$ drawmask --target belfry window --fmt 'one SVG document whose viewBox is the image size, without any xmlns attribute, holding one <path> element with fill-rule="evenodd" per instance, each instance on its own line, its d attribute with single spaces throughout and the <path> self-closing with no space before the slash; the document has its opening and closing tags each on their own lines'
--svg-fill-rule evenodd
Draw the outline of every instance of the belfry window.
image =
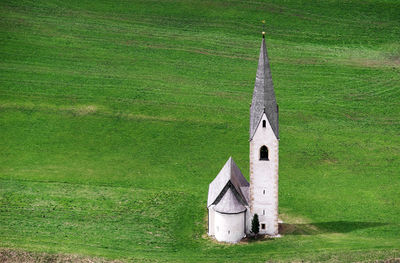
<svg viewBox="0 0 400 263">
<path fill-rule="evenodd" d="M 261 147 L 260 150 L 260 160 L 269 160 L 268 155 L 268 149 L 265 145 Z"/>
<path fill-rule="evenodd" d="M 263 120 L 262 123 L 262 127 L 265 128 L 266 126 L 266 120 Z"/>
</svg>

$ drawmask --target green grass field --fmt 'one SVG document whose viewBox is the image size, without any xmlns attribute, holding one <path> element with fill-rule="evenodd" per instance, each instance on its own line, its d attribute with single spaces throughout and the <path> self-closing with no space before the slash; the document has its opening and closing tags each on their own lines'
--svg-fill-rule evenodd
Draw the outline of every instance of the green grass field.
<svg viewBox="0 0 400 263">
<path fill-rule="evenodd" d="M 400 2 L 395 0 L 307 1 L 286 0 L 216 1 L 86 1 L 14 1 L 2 0 L 0 5 L 0 247 L 5 251 L 22 251 L 147 262 L 252 262 L 305 260 L 312 261 L 359 261 L 400 258 Z M 280 114 L 280 179 L 279 183 L 280 217 L 284 222 L 284 235 L 279 239 L 229 245 L 219 244 L 208 239 L 206 233 L 206 202 L 208 185 L 231 155 L 248 178 L 248 140 L 249 106 L 255 79 L 261 36 L 261 22 L 266 19 L 267 44 Z"/>
</svg>

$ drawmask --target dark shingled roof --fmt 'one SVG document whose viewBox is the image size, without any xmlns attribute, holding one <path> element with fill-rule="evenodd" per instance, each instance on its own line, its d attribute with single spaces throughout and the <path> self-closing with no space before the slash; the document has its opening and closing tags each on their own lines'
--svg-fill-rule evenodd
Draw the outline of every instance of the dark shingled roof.
<svg viewBox="0 0 400 263">
<path fill-rule="evenodd" d="M 240 170 L 235 163 L 231 157 L 230 157 L 214 180 L 210 183 L 209 187 L 207 207 L 211 205 L 216 205 L 216 211 L 224 213 L 237 213 L 245 210 L 244 206 L 249 204 L 249 184 L 242 174 Z"/>
<path fill-rule="evenodd" d="M 271 127 L 277 139 L 279 139 L 278 112 L 278 107 L 275 96 L 270 67 L 269 62 L 265 40 L 263 35 L 261 46 L 255 85 L 253 93 L 252 103 L 250 109 L 250 140 L 252 139 L 260 121 L 263 114 L 265 112 Z"/>
</svg>

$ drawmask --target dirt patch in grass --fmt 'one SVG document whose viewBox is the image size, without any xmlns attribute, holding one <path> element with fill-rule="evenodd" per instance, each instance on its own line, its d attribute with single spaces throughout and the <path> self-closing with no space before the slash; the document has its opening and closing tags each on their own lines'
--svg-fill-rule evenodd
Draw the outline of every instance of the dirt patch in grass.
<svg viewBox="0 0 400 263">
<path fill-rule="evenodd" d="M 331 159 L 324 159 L 323 162 L 327 164 L 334 164 L 338 163 L 338 160 L 330 158 Z"/>
<path fill-rule="evenodd" d="M 240 241 L 240 244 L 246 244 L 254 242 L 270 241 L 276 238 L 268 235 L 259 235 L 255 236 L 248 236 L 244 238 Z"/>
<path fill-rule="evenodd" d="M 320 232 L 319 229 L 311 224 L 294 224 L 280 223 L 279 226 L 279 233 L 282 235 L 310 235 L 317 234 Z"/>
<path fill-rule="evenodd" d="M 328 61 L 325 59 L 313 57 L 295 58 L 291 58 L 279 57 L 275 60 L 278 61 L 282 63 L 286 63 L 294 65 L 321 65 L 326 63 Z"/>
<path fill-rule="evenodd" d="M 346 233 L 366 228 L 373 228 L 388 225 L 388 223 L 374 222 L 368 222 L 346 221 L 332 221 L 328 222 L 324 222 L 308 223 L 299 224 L 283 223 L 279 224 L 279 233 L 283 235 L 314 235 L 321 234 Z"/>
<path fill-rule="evenodd" d="M 112 263 L 123 262 L 116 260 L 107 260 L 103 258 L 84 257 L 76 255 L 58 254 L 39 253 L 33 252 L 29 252 L 20 250 L 6 249 L 0 249 L 0 262 L 8 263 L 27 262 L 25 263 L 36 262 L 34 263 L 40 262 L 44 262 L 48 263 L 53 262 L 61 263 L 68 262 L 88 263 L 101 262 L 114 262 Z"/>
<path fill-rule="evenodd" d="M 400 67 L 400 57 L 398 56 L 390 56 L 390 57 L 378 59 L 366 58 L 352 58 L 347 61 L 342 63 L 347 64 L 358 66 L 371 68 L 384 67 L 391 67 L 396 68 Z"/>
<path fill-rule="evenodd" d="M 86 115 L 94 113 L 97 111 L 97 106 L 93 105 L 84 105 L 86 106 L 81 106 L 75 109 L 77 114 L 82 115 Z"/>
</svg>

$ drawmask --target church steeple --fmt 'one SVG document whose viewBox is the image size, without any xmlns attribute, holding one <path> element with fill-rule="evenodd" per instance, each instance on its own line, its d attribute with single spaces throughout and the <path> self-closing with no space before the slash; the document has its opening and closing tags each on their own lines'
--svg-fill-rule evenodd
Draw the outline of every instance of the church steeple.
<svg viewBox="0 0 400 263">
<path fill-rule="evenodd" d="M 251 141 L 262 117 L 263 113 L 265 113 L 268 119 L 270 125 L 277 139 L 279 139 L 278 109 L 275 96 L 270 67 L 265 40 L 265 32 L 263 32 L 263 36 L 260 51 L 258 66 L 255 84 L 250 112 L 250 139 Z"/>
<path fill-rule="evenodd" d="M 246 180 L 231 157 L 214 180 L 210 183 L 207 207 L 208 211 L 208 234 L 215 237 L 219 241 L 237 243 L 247 234 L 251 234 L 253 219 L 257 213 L 259 220 L 259 233 L 264 235 L 275 236 L 279 235 L 278 210 L 278 192 L 279 148 L 278 119 L 278 106 L 276 102 L 265 41 L 264 31 L 261 46 L 257 72 L 250 113 L 249 169 L 250 185 Z"/>
</svg>

